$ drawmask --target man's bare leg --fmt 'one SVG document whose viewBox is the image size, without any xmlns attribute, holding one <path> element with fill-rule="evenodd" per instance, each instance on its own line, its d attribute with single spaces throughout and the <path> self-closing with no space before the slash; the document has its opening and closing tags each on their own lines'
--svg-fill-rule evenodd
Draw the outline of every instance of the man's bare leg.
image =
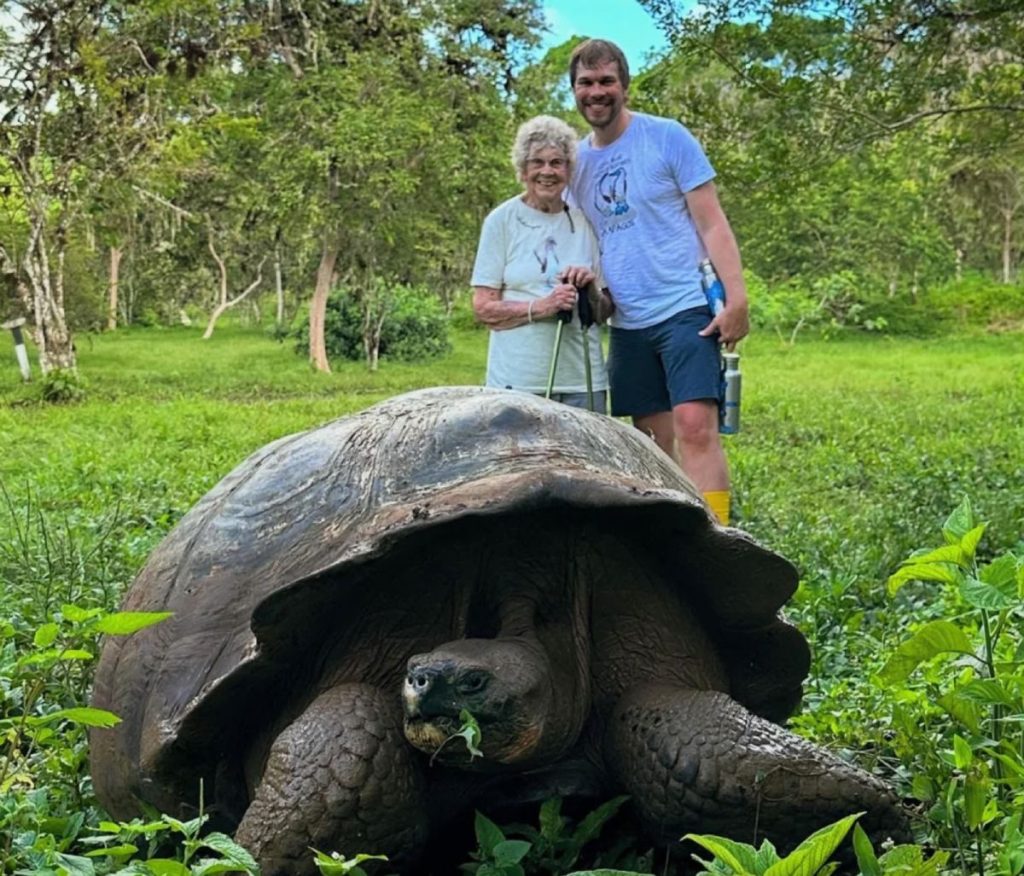
<svg viewBox="0 0 1024 876">
<path fill-rule="evenodd" d="M 675 444 L 675 434 L 672 414 L 671 410 L 648 415 L 633 417 L 633 423 L 636 428 L 653 439 L 659 448 L 673 459 L 682 468 Z"/>
<path fill-rule="evenodd" d="M 730 485 L 727 461 L 718 430 L 718 409 L 716 403 L 707 399 L 680 403 L 673 410 L 634 418 L 634 426 L 652 437 L 661 449 L 672 457 L 705 497 L 722 523 L 729 523 L 729 495 Z"/>
</svg>

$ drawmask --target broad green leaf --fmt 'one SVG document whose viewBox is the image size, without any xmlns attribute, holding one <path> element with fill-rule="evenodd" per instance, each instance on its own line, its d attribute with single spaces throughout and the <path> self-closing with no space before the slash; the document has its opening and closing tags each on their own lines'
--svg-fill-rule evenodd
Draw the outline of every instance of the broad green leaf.
<svg viewBox="0 0 1024 876">
<path fill-rule="evenodd" d="M 762 873 L 774 864 L 781 860 L 773 844 L 769 840 L 765 839 L 762 843 L 761 847 L 756 851 L 754 873 Z"/>
<path fill-rule="evenodd" d="M 556 797 L 546 800 L 541 806 L 538 821 L 540 829 L 540 835 L 547 839 L 554 840 L 561 835 L 565 819 L 560 815 L 561 803 L 561 798 Z"/>
<path fill-rule="evenodd" d="M 883 876 L 883 871 L 869 838 L 858 823 L 854 826 L 853 837 L 853 845 L 858 866 L 861 872 L 861 876 Z"/>
<path fill-rule="evenodd" d="M 894 596 L 902 586 L 910 581 L 937 581 L 945 583 L 956 584 L 961 580 L 962 574 L 957 566 L 947 563 L 913 563 L 902 567 L 887 580 L 887 591 L 890 596 Z"/>
<path fill-rule="evenodd" d="M 365 862 L 371 860 L 388 861 L 387 856 L 361 853 L 351 859 L 347 859 L 337 852 L 333 852 L 329 855 L 315 849 L 311 848 L 314 853 L 314 858 L 317 868 L 323 876 L 344 876 L 348 874 L 356 876 L 365 872 L 360 865 Z"/>
<path fill-rule="evenodd" d="M 134 854 L 138 851 L 138 847 L 130 843 L 120 844 L 121 845 L 107 847 L 93 850 L 85 853 L 87 857 L 126 857 Z"/>
<path fill-rule="evenodd" d="M 934 800 L 936 796 L 934 783 L 930 776 L 919 774 L 914 776 L 912 784 L 912 794 L 915 798 L 924 802 L 930 802 Z"/>
<path fill-rule="evenodd" d="M 74 623 L 80 623 L 88 620 L 102 613 L 102 609 L 99 608 L 85 609 L 73 604 L 63 604 L 61 607 L 61 614 L 67 620 Z"/>
<path fill-rule="evenodd" d="M 97 632 L 110 635 L 128 635 L 161 622 L 172 616 L 174 612 L 117 612 L 101 618 L 95 623 L 94 628 Z"/>
<path fill-rule="evenodd" d="M 192 864 L 191 869 L 191 876 L 215 876 L 222 873 L 254 873 L 258 871 L 239 862 L 228 859 L 210 858 L 202 858 Z"/>
<path fill-rule="evenodd" d="M 580 847 L 598 837 L 602 828 L 607 821 L 614 816 L 625 802 L 629 799 L 629 795 L 622 795 L 605 802 L 590 812 L 582 819 L 573 832 L 573 841 Z"/>
<path fill-rule="evenodd" d="M 109 728 L 115 726 L 121 722 L 121 718 L 109 711 L 88 707 L 75 707 L 71 708 L 58 710 L 49 714 L 28 719 L 28 723 L 35 725 L 43 725 L 62 720 L 67 720 L 87 726 L 103 728 Z"/>
<path fill-rule="evenodd" d="M 932 659 L 942 653 L 959 653 L 973 655 L 973 648 L 970 640 L 961 630 L 949 621 L 939 620 L 927 624 L 915 633 L 912 638 L 902 643 L 887 662 L 879 674 L 883 681 L 895 683 L 904 681 L 919 664 Z"/>
<path fill-rule="evenodd" d="M 967 741 L 958 734 L 955 734 L 953 740 L 954 748 L 953 752 L 954 756 L 954 763 L 957 768 L 961 770 L 967 770 L 973 762 L 974 758 L 973 751 Z"/>
<path fill-rule="evenodd" d="M 984 582 L 1012 594 L 1016 592 L 1016 585 L 1018 573 L 1021 567 L 1021 563 L 1014 555 L 1007 553 L 997 558 L 979 569 L 979 578 Z"/>
<path fill-rule="evenodd" d="M 963 551 L 967 561 L 973 560 L 978 545 L 986 529 L 985 523 L 972 528 L 960 539 L 960 546 Z"/>
<path fill-rule="evenodd" d="M 969 829 L 973 831 L 980 827 L 984 820 L 985 807 L 990 789 L 990 784 L 987 779 L 974 775 L 967 775 L 964 785 L 964 799 L 965 813 Z"/>
<path fill-rule="evenodd" d="M 682 837 L 682 841 L 691 841 L 699 845 L 733 870 L 737 876 L 746 876 L 754 873 L 756 850 L 751 846 L 723 837 L 712 835 L 687 834 Z"/>
<path fill-rule="evenodd" d="M 1017 754 L 1009 755 L 987 747 L 981 749 L 987 754 L 997 760 L 1005 767 L 1007 775 L 1015 775 L 1020 779 L 1024 780 L 1024 763 Z"/>
<path fill-rule="evenodd" d="M 246 868 L 255 871 L 258 866 L 256 861 L 246 849 L 237 843 L 229 836 L 220 832 L 212 832 L 202 837 L 201 845 L 218 852 L 225 858 L 242 865 Z"/>
<path fill-rule="evenodd" d="M 463 738 L 472 759 L 476 757 L 483 757 L 483 754 L 479 747 L 482 737 L 478 722 L 469 710 L 463 709 L 460 712 L 460 720 L 462 723 L 460 730 L 453 736 Z"/>
<path fill-rule="evenodd" d="M 39 627 L 35 632 L 32 640 L 36 648 L 47 648 L 55 642 L 59 633 L 59 626 L 55 623 L 46 623 Z"/>
<path fill-rule="evenodd" d="M 63 662 L 87 662 L 93 659 L 94 655 L 86 651 L 74 649 L 51 649 L 44 651 L 30 653 L 19 658 L 17 662 L 18 666 L 26 666 L 52 664 L 57 664 Z"/>
<path fill-rule="evenodd" d="M 765 872 L 765 876 L 814 876 L 825 864 L 842 842 L 853 825 L 864 813 L 859 811 L 813 833 L 792 852 L 781 861 L 771 867 Z"/>
<path fill-rule="evenodd" d="M 495 845 L 493 852 L 494 861 L 499 866 L 504 867 L 519 863 L 526 855 L 529 851 L 531 847 L 531 843 L 521 840 L 504 840 Z"/>
<path fill-rule="evenodd" d="M 650 876 L 650 874 L 644 874 L 633 871 L 627 871 L 608 869 L 597 869 L 599 870 L 574 871 L 566 876 Z"/>
<path fill-rule="evenodd" d="M 61 871 L 63 871 L 63 876 L 94 876 L 95 872 L 95 867 L 91 859 L 81 856 L 59 853 L 56 856 Z"/>
<path fill-rule="evenodd" d="M 163 858 L 154 858 L 146 861 L 145 866 L 156 876 L 191 876 L 189 868 L 180 862 L 173 859 Z"/>
<path fill-rule="evenodd" d="M 976 679 L 957 688 L 954 694 L 983 705 L 1003 704 L 1013 709 L 1020 709 L 1020 700 L 1011 696 L 999 679 Z"/>
<path fill-rule="evenodd" d="M 966 577 L 960 585 L 959 590 L 964 600 L 973 607 L 993 611 L 999 611 L 1013 607 L 1018 601 L 1015 593 L 1006 593 L 1003 589 L 972 577 Z"/>
<path fill-rule="evenodd" d="M 496 824 L 477 810 L 475 817 L 475 835 L 481 851 L 489 857 L 493 856 L 493 850 L 499 843 L 504 841 L 505 837 L 502 831 Z"/>
<path fill-rule="evenodd" d="M 949 516 L 943 524 L 943 532 L 946 537 L 954 541 L 958 541 L 963 538 L 965 534 L 977 526 L 977 522 L 969 498 L 965 497 Z"/>
<path fill-rule="evenodd" d="M 948 544 L 920 554 L 915 554 L 903 562 L 901 566 L 937 563 L 948 563 L 958 565 L 962 565 L 965 559 L 964 552 L 960 544 Z"/>
<path fill-rule="evenodd" d="M 956 693 L 951 691 L 944 694 L 937 699 L 937 704 L 962 725 L 973 733 L 979 732 L 980 724 L 980 710 L 977 704 L 956 695 Z"/>
</svg>

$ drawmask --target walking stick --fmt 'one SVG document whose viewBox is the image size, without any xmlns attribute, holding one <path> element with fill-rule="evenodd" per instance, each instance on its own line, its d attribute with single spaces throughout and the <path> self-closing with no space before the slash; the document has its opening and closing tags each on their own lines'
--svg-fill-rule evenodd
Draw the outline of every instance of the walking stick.
<svg viewBox="0 0 1024 876">
<path fill-rule="evenodd" d="M 591 284 L 583 287 L 578 287 L 577 307 L 582 333 L 585 374 L 589 411 L 595 411 L 594 404 L 591 364 L 589 345 L 589 328 L 595 323 L 589 295 L 589 288 Z"/>
<path fill-rule="evenodd" d="M 564 325 L 570 321 L 572 316 L 571 310 L 564 310 L 558 312 L 556 317 L 557 321 L 556 333 L 554 342 L 548 382 L 545 398 L 550 399 L 552 393 L 560 347 L 563 329 Z"/>
</svg>

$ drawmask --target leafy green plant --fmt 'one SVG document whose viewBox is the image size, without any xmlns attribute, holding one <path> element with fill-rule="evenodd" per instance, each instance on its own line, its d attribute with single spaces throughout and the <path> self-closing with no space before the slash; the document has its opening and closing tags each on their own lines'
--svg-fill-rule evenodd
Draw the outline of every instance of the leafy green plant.
<svg viewBox="0 0 1024 876">
<path fill-rule="evenodd" d="M 481 813 L 476 812 L 474 825 L 478 848 L 471 856 L 472 862 L 461 865 L 461 869 L 476 876 L 525 876 L 525 870 L 521 863 L 531 848 L 530 843 L 522 840 L 508 839 L 500 827 Z"/>
<path fill-rule="evenodd" d="M 102 846 L 85 853 L 84 859 L 97 862 L 104 859 L 110 864 L 113 876 L 127 876 L 131 874 L 150 874 L 154 876 L 208 876 L 212 874 L 235 872 L 259 874 L 259 867 L 248 851 L 225 834 L 217 832 L 203 833 L 203 827 L 210 817 L 203 814 L 185 822 L 165 814 L 151 821 L 136 819 L 130 822 L 100 822 L 98 834 L 82 839 L 81 844 Z M 177 850 L 177 855 L 172 857 L 159 853 L 170 845 Z M 85 876 L 96 871 L 87 869 L 80 871 Z"/>
<path fill-rule="evenodd" d="M 574 825 L 571 819 L 562 814 L 562 801 L 559 797 L 546 800 L 541 806 L 539 814 L 539 824 L 537 828 L 527 825 L 510 825 L 505 829 L 511 834 L 523 837 L 531 846 L 524 863 L 530 873 L 560 876 L 576 865 L 585 846 L 598 838 L 603 828 L 629 798 L 625 796 L 618 796 L 602 804 L 590 812 Z"/>
<path fill-rule="evenodd" d="M 331 853 L 330 855 L 314 849 L 314 862 L 319 872 L 325 876 L 367 876 L 361 865 L 370 860 L 388 861 L 388 857 L 380 855 L 357 854 L 354 858 L 348 859 L 337 852 Z"/>
<path fill-rule="evenodd" d="M 52 369 L 43 376 L 41 386 L 41 394 L 44 401 L 52 403 L 64 403 L 81 401 L 85 398 L 87 382 L 76 369 Z"/>
<path fill-rule="evenodd" d="M 715 856 L 711 861 L 692 855 L 705 868 L 701 873 L 710 876 L 817 876 L 827 876 L 837 870 L 839 863 L 829 861 L 862 813 L 855 813 L 813 833 L 784 858 L 780 857 L 771 843 L 766 839 L 759 848 L 722 837 L 711 835 L 687 834 L 682 840 L 694 842 Z"/>
<path fill-rule="evenodd" d="M 978 558 L 978 548 L 987 526 L 977 518 L 969 500 L 965 498 L 943 524 L 944 545 L 913 553 L 888 580 L 888 593 L 894 597 L 909 581 L 924 582 L 939 589 L 938 601 L 945 606 L 948 616 L 922 623 L 900 644 L 879 673 L 879 682 L 892 686 L 906 686 L 905 702 L 914 697 L 921 710 L 940 708 L 948 721 L 938 741 L 939 758 L 923 757 L 913 784 L 915 795 L 933 804 L 930 815 L 950 831 L 964 873 L 983 874 L 992 867 L 993 852 L 1004 856 L 1008 869 L 999 870 L 1016 876 L 1024 865 L 1015 852 L 1020 850 L 1019 814 L 1024 805 L 1024 561 L 1010 550 L 985 563 Z M 968 841 L 974 848 L 969 862 Z M 910 745 L 915 734 L 906 734 Z"/>
<path fill-rule="evenodd" d="M 443 305 L 436 295 L 424 287 L 399 284 L 387 284 L 382 280 L 376 280 L 365 290 L 347 286 L 338 287 L 329 297 L 325 317 L 325 340 L 329 357 L 363 362 L 367 356 L 365 342 L 369 330 L 379 331 L 379 357 L 393 361 L 422 361 L 434 359 L 451 351 L 447 318 Z M 302 310 L 293 324 L 297 353 L 308 354 L 308 310 Z"/>
</svg>

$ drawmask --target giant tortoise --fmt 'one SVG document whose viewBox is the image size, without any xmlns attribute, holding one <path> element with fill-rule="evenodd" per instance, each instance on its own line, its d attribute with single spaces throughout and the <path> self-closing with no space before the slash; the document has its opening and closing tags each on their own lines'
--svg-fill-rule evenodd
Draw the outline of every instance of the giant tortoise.
<svg viewBox="0 0 1024 876">
<path fill-rule="evenodd" d="M 779 727 L 798 705 L 810 657 L 805 638 L 777 613 L 798 583 L 794 567 L 741 532 L 716 525 L 688 479 L 644 435 L 614 420 L 511 391 L 450 387 L 409 393 L 307 432 L 278 440 L 249 457 L 198 503 L 157 548 L 127 594 L 125 610 L 172 610 L 174 618 L 129 638 L 106 640 L 95 680 L 94 703 L 122 715 L 124 723 L 91 736 L 92 773 L 98 797 L 114 816 L 133 817 L 146 804 L 181 815 L 194 812 L 202 779 L 207 805 L 259 859 L 265 875 L 314 872 L 309 848 L 387 854 L 395 867 L 413 872 L 424 843 L 475 807 L 523 804 L 555 795 L 599 799 L 626 792 L 636 817 L 656 842 L 674 842 L 688 830 L 752 839 L 756 831 L 784 845 L 851 811 L 868 810 L 867 823 L 900 826 L 900 804 L 882 782 Z M 451 742 L 465 709 L 480 723 L 482 758 Z"/>
</svg>

